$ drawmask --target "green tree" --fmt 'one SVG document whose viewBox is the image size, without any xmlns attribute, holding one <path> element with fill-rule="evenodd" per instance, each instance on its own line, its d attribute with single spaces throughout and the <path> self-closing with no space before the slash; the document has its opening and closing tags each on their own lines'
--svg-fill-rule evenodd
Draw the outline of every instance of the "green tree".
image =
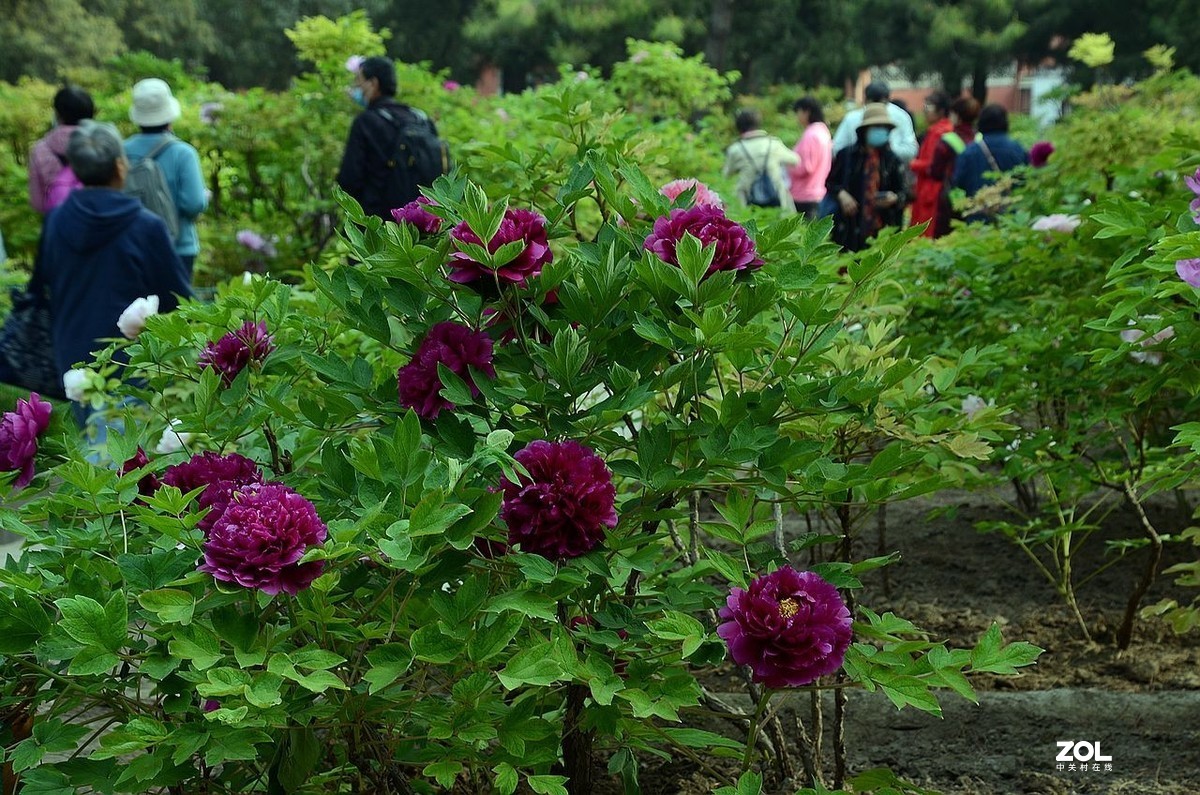
<svg viewBox="0 0 1200 795">
<path fill-rule="evenodd" d="M 77 0 L 0 0 L 0 79 L 12 82 L 23 76 L 31 76 L 53 81 L 67 68 L 98 66 L 127 49 L 120 26 L 111 18 L 89 9 Z"/>
</svg>

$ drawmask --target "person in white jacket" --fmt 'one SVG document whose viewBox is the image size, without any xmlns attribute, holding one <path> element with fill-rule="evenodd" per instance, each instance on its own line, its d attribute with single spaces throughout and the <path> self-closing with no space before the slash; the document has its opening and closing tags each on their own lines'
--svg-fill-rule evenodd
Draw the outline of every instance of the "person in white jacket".
<svg viewBox="0 0 1200 795">
<path fill-rule="evenodd" d="M 867 103 L 886 103 L 887 113 L 893 125 L 888 144 L 891 150 L 902 162 L 907 163 L 917 156 L 918 146 L 912 119 L 905 110 L 890 102 L 890 88 L 884 81 L 874 81 L 865 88 L 865 98 Z M 832 143 L 834 155 L 841 150 L 854 145 L 857 141 L 857 131 L 863 118 L 864 108 L 848 111 L 836 130 Z"/>
<path fill-rule="evenodd" d="M 797 154 L 778 138 L 770 135 L 762 128 L 761 114 L 755 109 L 740 109 L 735 116 L 735 125 L 739 133 L 739 138 L 725 150 L 725 163 L 722 172 L 727 176 L 737 176 L 736 192 L 742 203 L 747 205 L 751 188 L 759 174 L 766 171 L 775 186 L 782 214 L 792 214 L 796 211 L 789 187 L 787 168 L 800 162 Z"/>
</svg>

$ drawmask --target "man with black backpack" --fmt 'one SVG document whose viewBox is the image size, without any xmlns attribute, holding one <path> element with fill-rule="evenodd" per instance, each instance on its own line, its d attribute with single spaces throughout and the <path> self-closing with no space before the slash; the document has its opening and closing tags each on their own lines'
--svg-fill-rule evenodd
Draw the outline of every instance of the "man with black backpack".
<svg viewBox="0 0 1200 795">
<path fill-rule="evenodd" d="M 337 178 L 338 184 L 361 205 L 366 214 L 392 221 L 391 211 L 417 199 L 420 186 L 427 186 L 451 167 L 448 148 L 438 137 L 436 127 L 424 112 L 395 101 L 397 82 L 394 64 L 385 57 L 373 56 L 363 60 L 355 74 L 351 97 L 365 110 L 353 121 Z"/>
</svg>

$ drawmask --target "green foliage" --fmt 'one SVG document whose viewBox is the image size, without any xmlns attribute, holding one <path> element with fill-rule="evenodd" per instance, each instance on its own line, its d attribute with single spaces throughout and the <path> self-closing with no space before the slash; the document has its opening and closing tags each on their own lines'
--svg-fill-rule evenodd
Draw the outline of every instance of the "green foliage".
<svg viewBox="0 0 1200 795">
<path fill-rule="evenodd" d="M 891 278 L 915 243 L 913 230 L 888 236 L 864 254 L 845 258 L 827 240 L 829 227 L 795 217 L 745 225 L 766 265 L 753 273 L 705 273 L 717 252 L 685 237 L 676 268 L 644 250 L 644 240 L 671 203 L 656 189 L 665 176 L 695 175 L 696 145 L 629 112 L 603 81 L 570 76 L 504 105 L 511 118 L 490 120 L 487 104 L 452 94 L 445 127 L 474 121 L 476 143 L 460 147 L 467 174 L 441 178 L 428 193 L 447 229 L 462 221 L 489 240 L 508 206 L 544 214 L 554 260 L 526 286 L 476 290 L 445 278 L 451 239 L 367 217 L 343 195 L 337 257 L 313 258 L 289 285 L 265 277 L 223 281 L 213 300 L 150 319 L 145 333 L 101 352 L 88 388 L 136 398 L 104 452 L 117 463 L 155 446 L 169 427 L 189 435 L 188 448 L 241 453 L 315 504 L 330 537 L 303 560 L 323 562 L 323 574 L 297 596 L 267 596 L 196 571 L 205 544 L 194 494 L 166 486 L 143 498 L 134 474 L 88 463 L 67 446 L 45 445 L 38 478 L 0 521 L 29 542 L 0 574 L 0 707 L 34 715 L 35 736 L 4 748 L 19 760 L 26 785 L 140 793 L 160 787 L 238 792 L 339 792 L 349 780 L 363 791 L 440 790 L 561 792 L 575 758 L 570 739 L 585 737 L 624 779 L 636 781 L 637 753 L 741 756 L 734 792 L 754 792 L 761 782 L 754 745 L 687 726 L 705 699 L 701 678 L 724 658 L 715 612 L 732 588 L 802 556 L 823 562 L 813 568 L 849 595 L 896 555 L 863 560 L 851 554 L 869 516 L 884 504 L 980 479 L 979 465 L 1008 429 L 997 410 L 964 419 L 958 403 L 996 365 L 994 348 L 910 357 L 896 325 L 903 314 Z M 226 96 L 217 124 L 192 129 L 213 172 L 215 208 L 245 202 L 236 218 L 279 219 L 290 200 L 273 209 L 244 179 L 293 190 L 296 159 L 339 137 L 321 128 L 348 118 L 331 48 L 328 71 L 309 75 L 299 108 L 266 91 Z M 542 438 L 578 440 L 602 457 L 615 476 L 619 522 L 596 551 L 557 562 L 523 550 L 486 557 L 483 542 L 504 538 L 499 484 L 519 480 L 515 452 Z M 855 643 L 837 684 L 883 690 L 895 703 L 936 713 L 941 691 L 971 697 L 970 672 L 1010 673 L 1034 660 L 1038 650 L 990 631 L 971 649 L 951 650 L 905 619 L 858 606 Z M 497 377 L 472 376 L 479 393 L 443 366 L 440 393 L 457 405 L 428 420 L 398 405 L 396 375 L 433 325 L 450 320 L 491 331 Z M 276 349 L 225 384 L 195 362 L 204 345 L 250 319 L 266 322 Z M 792 540 L 781 536 L 782 516 L 813 514 L 821 532 Z M 107 380 L 117 350 L 129 356 L 127 383 Z M 186 454 L 156 451 L 147 470 L 159 473 Z M 519 252 L 471 249 L 494 266 Z M 92 738 L 74 721 L 105 721 Z"/>
</svg>

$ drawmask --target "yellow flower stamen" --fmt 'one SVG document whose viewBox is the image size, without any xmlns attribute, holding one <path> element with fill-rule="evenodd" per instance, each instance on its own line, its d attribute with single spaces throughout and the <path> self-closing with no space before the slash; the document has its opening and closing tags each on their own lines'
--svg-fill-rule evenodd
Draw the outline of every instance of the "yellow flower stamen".
<svg viewBox="0 0 1200 795">
<path fill-rule="evenodd" d="M 799 604 L 793 599 L 789 598 L 785 598 L 779 601 L 779 609 L 780 615 L 784 618 L 790 618 L 796 615 L 799 609 Z"/>
</svg>

